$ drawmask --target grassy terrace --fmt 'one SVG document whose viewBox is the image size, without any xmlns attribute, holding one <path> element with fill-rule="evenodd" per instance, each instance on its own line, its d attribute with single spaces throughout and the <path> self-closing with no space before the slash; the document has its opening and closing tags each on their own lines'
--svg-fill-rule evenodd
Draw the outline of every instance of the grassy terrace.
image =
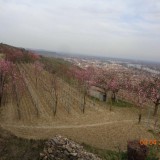
<svg viewBox="0 0 160 160">
<path fill-rule="evenodd" d="M 42 152 L 45 141 L 46 140 L 29 140 L 21 138 L 19 138 L 6 131 L 1 128 L 0 129 L 0 159 L 3 160 L 27 160 L 38 160 L 40 152 Z M 104 149 L 100 149 L 95 147 L 93 147 L 84 143 L 82 143 L 83 147 L 88 151 L 98 155 L 100 157 L 104 160 L 127 160 L 127 153 L 123 151 L 122 151 L 116 146 L 117 151 L 112 151 Z M 151 146 L 153 147 L 150 147 L 150 152 L 148 157 L 147 160 L 159 160 L 156 157 L 157 152 L 160 152 L 160 147 L 159 149 L 155 147 Z"/>
<path fill-rule="evenodd" d="M 38 160 L 39 158 L 39 153 L 42 151 L 44 142 L 43 140 L 28 140 L 20 138 L 18 138 L 15 136 L 14 136 L 8 132 L 3 130 L 4 129 L 0 128 L 0 159 L 3 160 Z"/>
<path fill-rule="evenodd" d="M 111 151 L 109 150 L 96 148 L 85 144 L 83 144 L 84 148 L 88 151 L 98 155 L 100 157 L 104 160 L 127 160 L 127 152 L 121 151 L 118 146 L 116 146 L 117 150 L 118 151 Z M 160 152 L 160 146 L 159 148 L 157 147 L 152 147 L 154 146 L 150 147 L 149 157 L 148 155 L 147 160 L 159 160 L 158 156 L 157 158 L 157 153 Z"/>
<path fill-rule="evenodd" d="M 143 119 L 144 120 L 142 124 L 138 125 L 138 109 L 130 103 L 120 100 L 114 103 L 110 102 L 109 97 L 108 102 L 102 102 L 94 98 L 87 97 L 87 102 L 85 114 L 82 114 L 79 108 L 80 104 L 81 92 L 73 86 L 68 84 L 67 79 L 62 78 L 66 81 L 59 81 L 60 86 L 59 91 L 60 98 L 62 96 L 64 101 L 59 101 L 57 114 L 54 118 L 52 114 L 52 109 L 47 102 L 47 98 L 49 97 L 42 87 L 42 82 L 38 81 L 38 87 L 36 90 L 35 85 L 34 72 L 31 64 L 21 64 L 21 70 L 26 72 L 26 78 L 29 84 L 30 90 L 26 90 L 25 95 L 22 100 L 20 111 L 21 111 L 22 119 L 18 121 L 16 117 L 16 104 L 10 103 L 3 109 L 0 123 L 2 127 L 9 131 L 16 136 L 13 136 L 0 129 L 1 135 L 0 142 L 0 158 L 7 160 L 11 159 L 11 157 L 15 157 L 16 160 L 27 159 L 27 157 L 33 159 L 37 159 L 42 148 L 45 139 L 49 139 L 58 134 L 65 136 L 83 144 L 84 147 L 89 151 L 97 154 L 104 159 L 111 160 L 126 160 L 126 148 L 128 139 L 136 139 L 140 137 L 150 139 L 158 136 L 151 130 L 148 130 L 143 126 L 147 124 L 144 122 L 147 118 L 148 110 L 144 110 Z M 62 68 L 59 73 L 60 77 L 64 75 L 65 68 L 70 66 L 70 64 L 61 59 L 49 58 L 42 58 L 42 61 L 45 61 L 46 67 L 53 68 L 53 72 L 58 68 Z M 39 101 L 39 109 L 40 117 L 35 117 L 35 109 L 32 103 L 30 94 Z M 151 149 L 150 156 L 153 160 L 157 160 L 152 158 L 160 151 L 152 146 Z M 48 80 L 49 72 L 44 72 L 43 80 L 48 84 Z M 70 108 L 70 113 L 67 113 L 65 108 L 67 103 Z M 120 150 L 114 145 L 121 144 Z M 110 106 L 112 106 L 112 111 L 109 111 Z M 39 139 L 43 139 L 40 142 Z"/>
</svg>

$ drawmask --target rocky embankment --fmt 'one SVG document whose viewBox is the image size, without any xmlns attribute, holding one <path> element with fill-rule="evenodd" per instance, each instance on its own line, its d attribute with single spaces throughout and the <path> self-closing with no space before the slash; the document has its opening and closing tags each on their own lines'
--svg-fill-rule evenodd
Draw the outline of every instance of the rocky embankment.
<svg viewBox="0 0 160 160">
<path fill-rule="evenodd" d="M 42 153 L 40 153 L 40 159 L 43 160 L 101 160 L 100 158 L 93 154 L 88 152 L 83 149 L 83 146 L 80 145 L 71 140 L 61 136 L 56 136 L 50 140 L 46 142 L 45 143 L 44 149 Z"/>
</svg>

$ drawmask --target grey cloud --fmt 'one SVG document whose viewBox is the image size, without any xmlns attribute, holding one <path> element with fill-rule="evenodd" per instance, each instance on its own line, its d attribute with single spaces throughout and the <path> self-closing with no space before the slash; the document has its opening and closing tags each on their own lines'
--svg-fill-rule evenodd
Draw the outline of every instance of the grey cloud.
<svg viewBox="0 0 160 160">
<path fill-rule="evenodd" d="M 66 0 L 41 0 L 37 1 L 27 0 L 0 0 L 0 41 L 18 46 L 36 48 L 41 48 L 58 51 L 77 53 L 96 54 L 100 55 L 124 57 L 138 57 L 141 59 L 150 59 L 157 60 L 160 56 L 159 52 L 160 48 L 159 44 L 160 40 L 160 0 L 111 0 Z"/>
</svg>

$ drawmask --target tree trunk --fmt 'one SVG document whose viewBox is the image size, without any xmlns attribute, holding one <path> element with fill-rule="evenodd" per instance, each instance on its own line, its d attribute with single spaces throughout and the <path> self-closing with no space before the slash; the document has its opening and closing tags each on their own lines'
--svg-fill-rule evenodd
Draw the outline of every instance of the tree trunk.
<svg viewBox="0 0 160 160">
<path fill-rule="evenodd" d="M 147 126 L 149 129 L 150 124 L 150 120 L 151 108 L 149 106 L 148 118 L 147 117 L 148 121 Z"/>
<path fill-rule="evenodd" d="M 110 112 L 112 109 L 112 103 L 110 106 Z"/>
<path fill-rule="evenodd" d="M 139 118 L 138 123 L 140 124 L 141 123 L 142 115 L 142 108 L 139 106 L 140 107 L 139 112 Z"/>
<path fill-rule="evenodd" d="M 113 101 L 111 99 L 111 104 L 109 106 L 109 110 L 112 111 L 112 109 Z"/>
<path fill-rule="evenodd" d="M 107 92 L 105 92 L 103 100 L 106 102 L 107 102 Z"/>
<path fill-rule="evenodd" d="M 115 102 L 116 100 L 116 96 L 114 92 L 112 94 L 111 100 L 112 98 L 112 102 Z"/>
<path fill-rule="evenodd" d="M 15 94 L 14 92 L 17 106 L 18 119 L 20 120 L 21 119 L 20 108 L 20 97 L 18 93 L 17 86 L 15 84 L 13 87 Z"/>
<path fill-rule="evenodd" d="M 139 112 L 139 119 L 138 123 L 140 124 L 142 116 L 141 112 L 140 114 Z"/>
<path fill-rule="evenodd" d="M 55 98 L 54 96 L 55 100 L 54 107 L 54 117 L 56 115 L 57 111 L 58 100 L 58 96 L 56 92 L 58 91 L 55 91 L 55 96 L 54 94 Z"/>
<path fill-rule="evenodd" d="M 57 111 L 57 100 L 55 101 L 54 112 L 54 117 L 56 115 Z"/>
<path fill-rule="evenodd" d="M 36 90 L 37 88 L 37 81 L 38 81 L 36 77 Z"/>
<path fill-rule="evenodd" d="M 0 95 L 0 107 L 2 107 L 2 97 Z"/>
<path fill-rule="evenodd" d="M 20 110 L 20 106 L 18 102 L 17 104 L 17 109 L 18 117 L 19 121 L 21 118 Z"/>
<path fill-rule="evenodd" d="M 158 111 L 158 105 L 160 104 L 156 103 L 155 104 L 154 112 L 153 116 L 156 116 Z"/>
<path fill-rule="evenodd" d="M 157 126 L 158 120 L 158 116 L 155 117 L 154 129 L 155 131 Z"/>
<path fill-rule="evenodd" d="M 105 102 L 107 102 L 107 91 L 103 88 L 105 92 L 104 91 L 103 100 Z"/>
<path fill-rule="evenodd" d="M 83 114 L 85 111 L 86 99 L 86 92 L 84 95 L 84 101 L 82 110 Z"/>
</svg>

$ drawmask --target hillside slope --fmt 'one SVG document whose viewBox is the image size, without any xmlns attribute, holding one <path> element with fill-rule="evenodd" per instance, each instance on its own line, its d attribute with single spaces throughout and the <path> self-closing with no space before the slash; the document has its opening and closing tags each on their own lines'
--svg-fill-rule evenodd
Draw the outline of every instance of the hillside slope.
<svg viewBox="0 0 160 160">
<path fill-rule="evenodd" d="M 97 103 L 87 98 L 86 109 L 84 115 L 81 111 L 81 100 L 82 94 L 74 88 L 68 85 L 67 83 L 60 79 L 58 80 L 59 86 L 59 100 L 58 105 L 57 112 L 56 116 L 53 116 L 52 108 L 48 100 L 49 96 L 47 92 L 43 89 L 41 81 L 38 81 L 38 88 L 35 87 L 34 71 L 33 70 L 31 64 L 21 64 L 20 69 L 27 73 L 25 77 L 27 82 L 28 89 L 25 94 L 22 100 L 21 105 L 21 119 L 19 120 L 17 119 L 16 106 L 12 101 L 3 109 L 1 119 L 1 126 L 15 134 L 16 136 L 25 138 L 42 139 L 50 138 L 58 134 L 71 138 L 76 141 L 81 143 L 82 142 L 101 148 L 112 149 L 114 150 L 116 145 L 120 145 L 122 149 L 126 149 L 126 145 L 128 140 L 142 138 L 153 139 L 153 135 L 146 130 L 143 125 L 137 125 L 137 110 L 134 108 L 115 108 L 111 113 L 109 110 L 109 106 L 101 106 Z M 45 71 L 42 76 L 46 83 L 48 83 L 48 79 L 49 73 Z M 35 106 L 33 102 L 37 103 L 38 116 L 37 117 Z M 145 120 L 144 122 L 141 124 L 145 124 Z"/>
<path fill-rule="evenodd" d="M 0 129 L 0 160 L 23 160 L 38 160 L 39 158 L 39 153 L 42 152 L 44 144 L 44 141 L 40 140 L 34 141 L 36 140 L 29 140 L 18 138 L 10 133 L 6 131 L 1 128 Z"/>
<path fill-rule="evenodd" d="M 154 135 L 148 132 L 147 119 L 148 116 L 147 107 L 143 112 L 142 124 L 138 125 L 138 110 L 133 107 L 127 107 L 123 108 L 117 107 L 113 107 L 113 111 L 109 111 L 109 105 L 95 101 L 87 96 L 86 101 L 85 114 L 82 113 L 83 99 L 82 91 L 81 93 L 79 88 L 75 88 L 67 83 L 63 78 L 63 76 L 59 77 L 52 74 L 45 70 L 39 72 L 38 81 L 35 79 L 37 73 L 32 62 L 27 62 L 23 63 L 21 61 L 16 64 L 20 75 L 21 73 L 26 87 L 21 100 L 19 108 L 13 98 L 8 97 L 8 103 L 1 108 L 0 125 L 5 129 L 11 132 L 17 136 L 29 139 L 47 139 L 59 134 L 70 138 L 78 142 L 83 142 L 96 147 L 114 150 L 117 145 L 124 150 L 126 149 L 127 140 L 138 139 L 154 139 Z M 57 111 L 54 116 L 55 98 L 47 90 L 52 91 L 54 82 L 52 78 L 56 78 L 56 84 L 58 96 Z M 69 66 L 64 62 L 58 60 L 52 66 L 52 60 L 49 65 L 58 69 L 64 66 Z M 10 52 L 2 51 L 8 53 L 17 53 L 19 49 L 6 46 L 5 46 Z M 153 130 L 153 117 L 149 122 Z M 20 110 L 20 117 L 17 116 L 17 110 Z M 63 75 L 63 72 L 59 73 Z"/>
</svg>

